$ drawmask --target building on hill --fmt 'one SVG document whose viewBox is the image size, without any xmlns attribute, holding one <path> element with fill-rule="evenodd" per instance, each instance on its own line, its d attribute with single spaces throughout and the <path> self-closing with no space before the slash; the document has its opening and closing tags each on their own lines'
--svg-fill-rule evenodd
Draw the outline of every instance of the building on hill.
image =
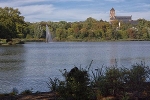
<svg viewBox="0 0 150 100">
<path fill-rule="evenodd" d="M 137 20 L 132 20 L 132 15 L 130 16 L 116 16 L 115 13 L 115 9 L 113 7 L 110 11 L 110 23 L 116 20 L 118 20 L 120 22 L 121 21 L 125 23 L 137 24 Z"/>
</svg>

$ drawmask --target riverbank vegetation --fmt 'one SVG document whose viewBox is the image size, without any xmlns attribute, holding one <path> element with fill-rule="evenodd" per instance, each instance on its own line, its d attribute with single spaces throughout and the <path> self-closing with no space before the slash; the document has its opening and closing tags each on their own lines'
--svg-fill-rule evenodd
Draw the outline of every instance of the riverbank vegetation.
<svg viewBox="0 0 150 100">
<path fill-rule="evenodd" d="M 55 80 L 50 79 L 49 85 L 51 90 L 57 93 L 58 95 L 58 99 L 69 100 L 101 100 L 104 98 L 108 97 L 113 98 L 110 100 L 137 100 L 141 99 L 148 100 L 149 97 L 150 99 L 150 83 L 148 82 L 150 77 L 150 70 L 149 66 L 145 66 L 143 63 L 139 64 L 132 65 L 130 69 L 115 66 L 107 67 L 102 66 L 101 68 L 98 68 L 93 71 L 92 70 L 92 75 L 90 75 L 90 69 L 92 62 L 88 68 L 84 69 L 80 67 L 80 68 L 75 67 L 69 71 L 65 70 L 62 72 L 62 76 L 63 74 L 65 80 L 62 81 L 57 78 L 53 79 Z"/>
<path fill-rule="evenodd" d="M 64 77 L 64 80 L 61 80 L 56 77 L 57 78 L 50 78 L 48 83 L 47 81 L 47 85 L 51 92 L 42 93 L 40 92 L 33 93 L 32 90 L 26 90 L 22 92 L 18 96 L 18 90 L 14 88 L 12 92 L 9 94 L 2 94 L 1 93 L 0 98 L 6 100 L 8 100 L 4 98 L 12 98 L 11 100 L 15 99 L 24 100 L 26 100 L 22 98 L 28 98 L 29 99 L 41 97 L 41 95 L 44 100 L 149 100 L 150 96 L 150 81 L 149 83 L 150 75 L 150 68 L 143 63 L 137 64 L 132 65 L 130 68 L 118 67 L 117 65 L 109 67 L 107 67 L 103 66 L 93 70 L 92 67 L 92 63 L 91 61 L 90 65 L 85 68 L 77 67 L 72 68 L 69 72 L 65 69 L 60 71 L 61 72 L 63 77 Z M 52 98 L 54 99 L 49 99 Z"/>
<path fill-rule="evenodd" d="M 84 20 L 86 21 L 72 22 L 68 22 L 64 21 L 54 22 L 50 21 L 44 22 L 45 21 L 30 23 L 32 22 L 25 22 L 24 20 L 24 16 L 21 16 L 21 12 L 17 9 L 15 9 L 10 7 L 6 7 L 4 8 L 0 8 L 0 13 L 1 11 L 0 18 L 0 39 L 13 39 L 17 38 L 22 39 L 26 39 L 32 41 L 36 40 L 36 41 L 40 40 L 44 41 L 45 37 L 46 23 L 49 27 L 52 35 L 53 41 L 97 41 L 116 40 L 150 40 L 150 21 L 143 19 L 138 19 L 138 23 L 136 24 L 126 23 L 120 22 L 121 24 L 120 28 L 119 26 L 119 21 L 117 21 L 117 20 L 110 24 L 108 21 L 103 21 L 102 19 L 98 20 L 93 18 L 89 16 L 90 17 Z"/>
</svg>

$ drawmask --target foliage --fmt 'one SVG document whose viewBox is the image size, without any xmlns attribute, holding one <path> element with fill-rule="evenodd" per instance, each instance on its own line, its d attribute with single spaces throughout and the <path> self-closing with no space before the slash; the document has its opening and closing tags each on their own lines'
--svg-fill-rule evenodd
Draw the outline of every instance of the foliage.
<svg viewBox="0 0 150 100">
<path fill-rule="evenodd" d="M 139 97 L 140 97 L 140 93 L 142 93 L 146 91 L 147 90 L 144 85 L 149 80 L 150 76 L 150 70 L 149 66 L 144 66 L 146 65 L 142 62 L 139 64 L 135 64 L 131 66 L 131 68 L 118 67 L 116 61 L 116 65 L 109 67 L 101 66 L 103 67 L 95 69 L 95 71 L 92 71 L 92 75 L 89 74 L 90 68 L 92 64 L 93 59 L 88 67 L 87 65 L 86 69 L 80 68 L 80 69 L 76 67 L 72 68 L 69 72 L 65 69 L 64 71 L 61 71 L 65 79 L 64 81 L 60 81 L 58 78 L 54 78 L 54 80 L 53 81 L 50 77 L 50 81 L 48 84 L 50 89 L 58 93 L 61 99 L 68 100 L 66 99 L 73 100 L 90 100 L 93 98 L 95 99 L 96 97 L 100 99 L 111 95 L 115 97 L 119 96 L 122 100 L 127 100 L 132 97 L 129 96 L 128 93 L 133 93 L 136 91 L 138 95 L 135 95 Z"/>
<path fill-rule="evenodd" d="M 131 69 L 130 70 L 129 76 L 127 82 L 126 82 L 134 92 L 136 90 L 140 92 L 144 89 L 143 88 L 144 82 L 146 82 L 146 80 L 150 78 L 149 74 L 150 76 L 150 70 L 148 66 L 144 66 L 146 65 L 142 63 L 140 64 L 133 65 Z"/>
<path fill-rule="evenodd" d="M 12 38 L 16 38 L 21 36 L 22 38 L 23 34 L 23 31 L 25 26 L 24 17 L 19 15 L 21 14 L 18 9 L 14 9 L 10 7 L 6 7 L 4 8 L 0 8 L 0 23 L 1 21 L 0 26 L 0 38 L 7 38 L 5 39 Z"/>
<path fill-rule="evenodd" d="M 118 21 L 115 21 L 111 24 L 108 22 L 101 20 L 100 21 L 90 17 L 85 20 L 86 21 L 74 22 L 67 22 L 63 21 L 57 22 L 39 22 L 38 24 L 42 26 L 43 25 L 44 25 L 43 23 L 47 24 L 50 26 L 50 30 L 52 34 L 53 38 L 53 40 L 60 41 L 71 41 L 80 39 L 83 41 L 94 41 L 111 40 L 128 39 L 143 39 L 148 40 L 149 38 L 149 31 L 150 25 L 149 27 L 150 22 L 143 19 L 139 19 L 138 21 L 139 23 L 135 25 L 134 25 L 130 23 L 125 23 L 121 22 L 121 26 L 122 27 L 118 28 Z M 43 26 L 42 29 L 43 30 L 45 31 L 45 26 Z M 36 23 L 31 23 L 31 25 L 34 24 Z M 144 23 L 141 22 L 144 21 Z"/>
<path fill-rule="evenodd" d="M 49 88 L 50 88 L 50 90 L 55 92 L 55 90 L 56 92 L 59 85 L 59 79 L 57 78 L 51 79 L 53 78 L 49 78 L 49 82 L 47 83 Z"/>
<path fill-rule="evenodd" d="M 119 21 L 115 21 L 110 24 L 109 22 L 101 20 L 97 20 L 91 17 L 87 18 L 85 21 L 73 22 L 60 21 L 58 22 L 50 22 L 52 21 L 44 22 L 44 21 L 32 23 L 24 21 L 24 17 L 19 15 L 21 15 L 21 14 L 18 9 L 14 9 L 10 7 L 6 7 L 4 8 L 0 8 L 0 13 L 1 11 L 0 18 L 0 38 L 6 39 L 9 38 L 19 38 L 36 39 L 45 38 L 46 24 L 49 26 L 52 37 L 54 41 L 78 41 L 76 40 L 85 41 L 94 41 L 113 40 L 118 40 L 122 39 L 127 40 L 127 39 L 144 40 L 149 40 L 150 38 L 150 21 L 148 21 L 144 19 L 138 19 L 137 21 L 138 23 L 137 24 L 127 23 L 120 22 L 121 27 L 117 26 L 119 25 Z"/>
<path fill-rule="evenodd" d="M 24 95 L 28 94 L 32 94 L 33 92 L 31 88 L 31 90 L 29 89 L 27 90 L 25 90 L 20 93 Z"/>
<path fill-rule="evenodd" d="M 122 100 L 129 100 L 129 97 L 126 92 L 125 94 L 122 98 Z"/>
<path fill-rule="evenodd" d="M 12 93 L 14 95 L 16 95 L 20 92 L 16 89 L 18 88 L 13 88 Z"/>
<path fill-rule="evenodd" d="M 92 84 L 93 86 L 98 87 L 99 93 L 104 96 L 112 95 L 115 96 L 118 94 L 122 93 L 124 99 L 127 98 L 129 98 L 127 94 L 126 96 L 125 90 L 127 92 L 133 92 L 137 91 L 138 93 L 138 94 L 145 91 L 144 85 L 145 81 L 146 83 L 150 77 L 150 70 L 148 66 L 144 66 L 146 65 L 142 63 L 140 64 L 138 64 L 132 65 L 131 69 L 123 68 L 118 68 L 117 66 L 107 67 L 103 67 L 99 69 L 96 69 L 96 73 L 93 72 L 93 83 L 95 84 Z"/>
<path fill-rule="evenodd" d="M 66 79 L 63 85 L 60 86 L 60 90 L 58 91 L 61 95 L 62 93 L 65 98 L 67 97 L 68 99 L 68 97 L 72 99 L 73 100 L 87 100 L 91 97 L 89 97 L 91 92 L 89 86 L 90 82 L 89 84 L 89 76 L 87 71 L 83 69 L 79 69 L 76 67 L 75 67 L 69 72 L 65 72 L 66 76 L 65 74 L 65 79 Z M 66 91 L 65 93 L 64 95 L 64 91 Z"/>
<path fill-rule="evenodd" d="M 65 80 L 66 81 L 61 81 L 56 78 L 53 80 L 50 78 L 50 82 L 47 84 L 49 85 L 51 90 L 54 90 L 60 94 L 60 97 L 66 100 L 66 99 L 77 100 L 88 100 L 90 97 L 92 93 L 92 90 L 90 88 L 90 81 L 88 71 L 84 69 L 80 68 L 80 69 L 76 67 L 75 67 L 68 72 L 67 71 L 66 69 L 62 74 L 64 76 Z"/>
</svg>

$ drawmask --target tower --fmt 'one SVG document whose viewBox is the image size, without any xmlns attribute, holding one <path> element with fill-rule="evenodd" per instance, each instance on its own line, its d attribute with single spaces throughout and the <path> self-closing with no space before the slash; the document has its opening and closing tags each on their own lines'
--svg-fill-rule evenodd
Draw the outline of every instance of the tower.
<svg viewBox="0 0 150 100">
<path fill-rule="evenodd" d="M 113 7 L 110 11 L 110 19 L 115 19 L 115 11 Z"/>
</svg>

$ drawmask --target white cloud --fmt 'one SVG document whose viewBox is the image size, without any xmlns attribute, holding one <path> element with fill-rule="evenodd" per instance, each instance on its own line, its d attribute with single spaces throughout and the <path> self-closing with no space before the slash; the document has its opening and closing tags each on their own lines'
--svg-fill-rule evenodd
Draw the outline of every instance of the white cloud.
<svg viewBox="0 0 150 100">
<path fill-rule="evenodd" d="M 109 15 L 106 14 L 108 13 L 102 12 L 97 12 L 92 10 L 86 9 L 81 9 L 83 10 L 79 9 L 72 9 L 68 10 L 58 10 L 53 17 L 57 17 L 59 22 L 59 20 L 74 21 L 83 21 L 87 19 L 89 17 L 96 18 L 94 19 L 101 20 L 99 19 L 107 20 L 107 19 Z"/>
<path fill-rule="evenodd" d="M 88 10 L 76 9 L 62 9 L 58 7 L 54 7 L 54 5 L 53 5 L 49 3 L 50 4 L 45 4 L 41 5 L 38 3 L 42 2 L 41 3 L 46 1 L 57 2 L 55 1 L 60 2 L 66 2 L 71 0 L 13 0 L 13 1 L 8 2 L 4 2 L 0 3 L 0 6 L 4 7 L 6 6 L 16 8 L 20 9 L 19 10 L 25 18 L 25 21 L 35 22 L 36 21 L 42 21 L 42 20 L 44 21 L 53 20 L 57 21 L 62 20 L 69 21 L 67 20 L 72 21 L 77 21 L 84 20 L 89 16 L 90 12 Z M 72 0 L 73 1 L 78 1 L 76 2 L 83 1 L 93 1 L 91 0 Z M 92 14 L 95 16 L 98 14 Z"/>
<path fill-rule="evenodd" d="M 126 0 L 105 0 L 101 3 L 95 0 L 10 0 L 9 2 L 7 1 L 0 1 L 0 6 L 3 7 L 7 6 L 9 7 L 18 8 L 19 10 L 25 18 L 25 21 L 35 22 L 38 21 L 62 21 L 60 20 L 67 21 L 82 21 L 89 17 L 92 17 L 98 20 L 102 19 L 108 21 L 109 21 L 109 9 L 108 11 L 106 9 L 107 9 L 111 6 L 107 6 L 111 4 L 112 3 L 104 2 L 105 1 L 117 2 L 122 2 Z M 124 14 L 124 9 L 121 9 L 121 11 L 117 11 L 116 9 L 116 15 L 122 15 L 120 16 L 126 15 L 128 16 L 132 15 L 132 18 L 135 19 L 141 18 L 150 19 L 150 12 L 145 10 L 145 12 L 139 11 L 141 12 L 125 12 Z M 77 7 L 74 5 L 73 4 L 74 8 L 66 8 L 65 6 L 61 6 L 61 2 L 67 2 L 64 4 L 67 4 L 69 2 L 82 2 L 80 1 L 84 1 L 87 3 L 82 3 L 84 4 L 80 5 Z M 148 4 L 146 5 L 142 4 L 146 7 L 150 6 Z M 129 7 L 129 9 L 134 9 L 131 7 Z M 88 2 L 92 2 L 93 3 L 88 3 Z M 118 6 L 122 6 L 124 5 L 120 5 Z M 100 9 L 103 8 L 104 6 L 104 9 Z M 104 12 L 105 11 L 107 11 L 108 12 Z M 138 2 L 137 5 L 138 7 Z M 78 8 L 81 7 L 83 8 Z M 107 3 L 109 4 L 106 4 Z"/>
<path fill-rule="evenodd" d="M 43 2 L 47 0 L 10 0 L 8 1 L 0 1 L 0 6 L 3 7 L 7 7 L 5 6 L 12 7 L 20 6 L 24 5 L 29 4 Z"/>
<path fill-rule="evenodd" d="M 55 8 L 54 9 L 53 5 L 31 5 L 30 6 L 16 7 L 20 9 L 19 10 L 23 13 L 23 15 L 38 14 L 44 14 L 42 13 L 48 14 L 52 13 Z"/>
<path fill-rule="evenodd" d="M 56 8 L 52 5 L 29 5 L 31 6 L 18 7 L 20 11 L 21 11 L 23 16 L 25 16 L 25 21 L 32 21 L 30 22 L 39 21 L 41 20 L 42 22 L 42 18 L 44 20 L 50 20 L 49 17 L 53 14 L 54 14 Z"/>
<path fill-rule="evenodd" d="M 85 18 L 92 17 L 99 20 L 103 18 L 102 17 L 106 15 L 107 14 L 101 14 L 97 12 L 93 12 L 88 10 L 84 10 L 83 8 L 83 10 L 79 9 L 55 9 L 50 13 L 46 13 L 46 11 L 42 13 L 40 13 L 36 15 L 28 15 L 26 18 L 32 22 L 31 18 L 32 16 L 35 20 L 36 18 L 36 21 L 42 21 L 42 19 L 44 19 L 48 21 L 50 20 L 51 21 L 63 21 L 61 20 L 66 21 L 83 21 L 87 19 Z"/>
</svg>

